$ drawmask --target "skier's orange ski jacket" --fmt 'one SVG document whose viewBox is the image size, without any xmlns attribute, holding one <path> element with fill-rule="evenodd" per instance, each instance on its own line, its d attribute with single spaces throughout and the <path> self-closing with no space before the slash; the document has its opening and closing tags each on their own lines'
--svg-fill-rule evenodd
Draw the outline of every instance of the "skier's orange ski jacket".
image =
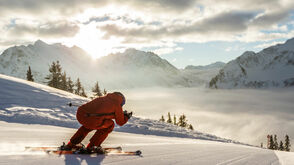
<svg viewBox="0 0 294 165">
<path fill-rule="evenodd" d="M 113 123 L 112 119 L 115 119 L 116 123 L 121 126 L 125 124 L 128 120 L 128 118 L 124 115 L 121 104 L 122 104 L 123 100 L 122 96 L 119 95 L 114 93 L 110 93 L 105 96 L 101 97 L 99 97 L 83 105 L 78 108 L 76 116 L 77 116 L 77 120 L 84 126 L 89 129 L 101 129 L 110 127 Z"/>
</svg>

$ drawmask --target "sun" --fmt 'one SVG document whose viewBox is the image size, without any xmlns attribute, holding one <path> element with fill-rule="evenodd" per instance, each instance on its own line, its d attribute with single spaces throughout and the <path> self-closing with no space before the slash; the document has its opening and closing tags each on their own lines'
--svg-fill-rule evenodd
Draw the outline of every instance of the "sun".
<svg viewBox="0 0 294 165">
<path fill-rule="evenodd" d="M 103 39 L 103 33 L 97 29 L 95 24 L 90 24 L 86 25 L 82 25 L 79 32 L 72 40 L 73 43 L 84 50 L 90 55 L 94 58 L 98 58 L 104 56 L 105 56 L 113 52 L 114 49 L 113 49 L 117 42 L 116 40 L 112 39 L 107 40 Z"/>
</svg>

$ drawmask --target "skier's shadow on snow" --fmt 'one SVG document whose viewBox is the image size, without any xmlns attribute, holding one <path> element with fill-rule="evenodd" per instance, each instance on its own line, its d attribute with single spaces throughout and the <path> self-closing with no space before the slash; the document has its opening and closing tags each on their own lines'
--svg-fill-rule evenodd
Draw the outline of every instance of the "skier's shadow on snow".
<svg viewBox="0 0 294 165">
<path fill-rule="evenodd" d="M 65 155 L 65 165 L 81 165 L 85 161 L 87 165 L 96 165 L 101 164 L 101 163 L 105 157 L 105 155 L 99 155 L 91 157 L 91 155 Z"/>
</svg>

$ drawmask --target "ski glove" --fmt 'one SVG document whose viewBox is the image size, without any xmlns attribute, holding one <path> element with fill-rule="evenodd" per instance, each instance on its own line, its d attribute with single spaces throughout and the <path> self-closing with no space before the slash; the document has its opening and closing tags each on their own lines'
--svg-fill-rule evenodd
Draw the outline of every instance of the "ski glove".
<svg viewBox="0 0 294 165">
<path fill-rule="evenodd" d="M 125 109 L 124 114 L 129 120 L 132 116 L 132 112 L 127 112 Z"/>
</svg>

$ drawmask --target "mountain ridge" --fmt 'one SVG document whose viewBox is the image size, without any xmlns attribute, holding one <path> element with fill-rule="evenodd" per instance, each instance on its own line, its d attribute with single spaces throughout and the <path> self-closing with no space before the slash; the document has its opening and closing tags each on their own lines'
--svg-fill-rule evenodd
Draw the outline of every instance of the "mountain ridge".
<svg viewBox="0 0 294 165">
<path fill-rule="evenodd" d="M 257 53 L 250 51 L 245 51 L 242 55 L 231 61 L 226 64 L 219 72 L 209 83 L 209 88 L 223 88 L 227 89 L 234 88 L 278 88 L 285 87 L 294 86 L 294 38 L 287 40 L 284 44 L 280 44 L 266 48 L 261 51 Z"/>
<path fill-rule="evenodd" d="M 86 89 L 90 90 L 96 81 L 98 81 L 102 84 L 103 88 L 108 88 L 115 89 L 140 87 L 159 86 L 171 87 L 172 86 L 190 86 L 187 82 L 187 78 L 182 75 L 180 70 L 175 67 L 166 60 L 151 52 L 145 52 L 133 49 L 127 49 L 125 52 L 121 53 L 112 54 L 95 60 L 79 47 L 75 46 L 69 48 L 61 44 L 48 44 L 38 39 L 34 44 L 25 45 L 11 47 L 5 50 L 0 56 L 0 73 L 25 79 L 26 71 L 30 65 L 36 82 L 46 83 L 45 77 L 49 74 L 49 67 L 53 61 L 59 61 L 64 71 L 74 80 L 80 78 Z"/>
</svg>

